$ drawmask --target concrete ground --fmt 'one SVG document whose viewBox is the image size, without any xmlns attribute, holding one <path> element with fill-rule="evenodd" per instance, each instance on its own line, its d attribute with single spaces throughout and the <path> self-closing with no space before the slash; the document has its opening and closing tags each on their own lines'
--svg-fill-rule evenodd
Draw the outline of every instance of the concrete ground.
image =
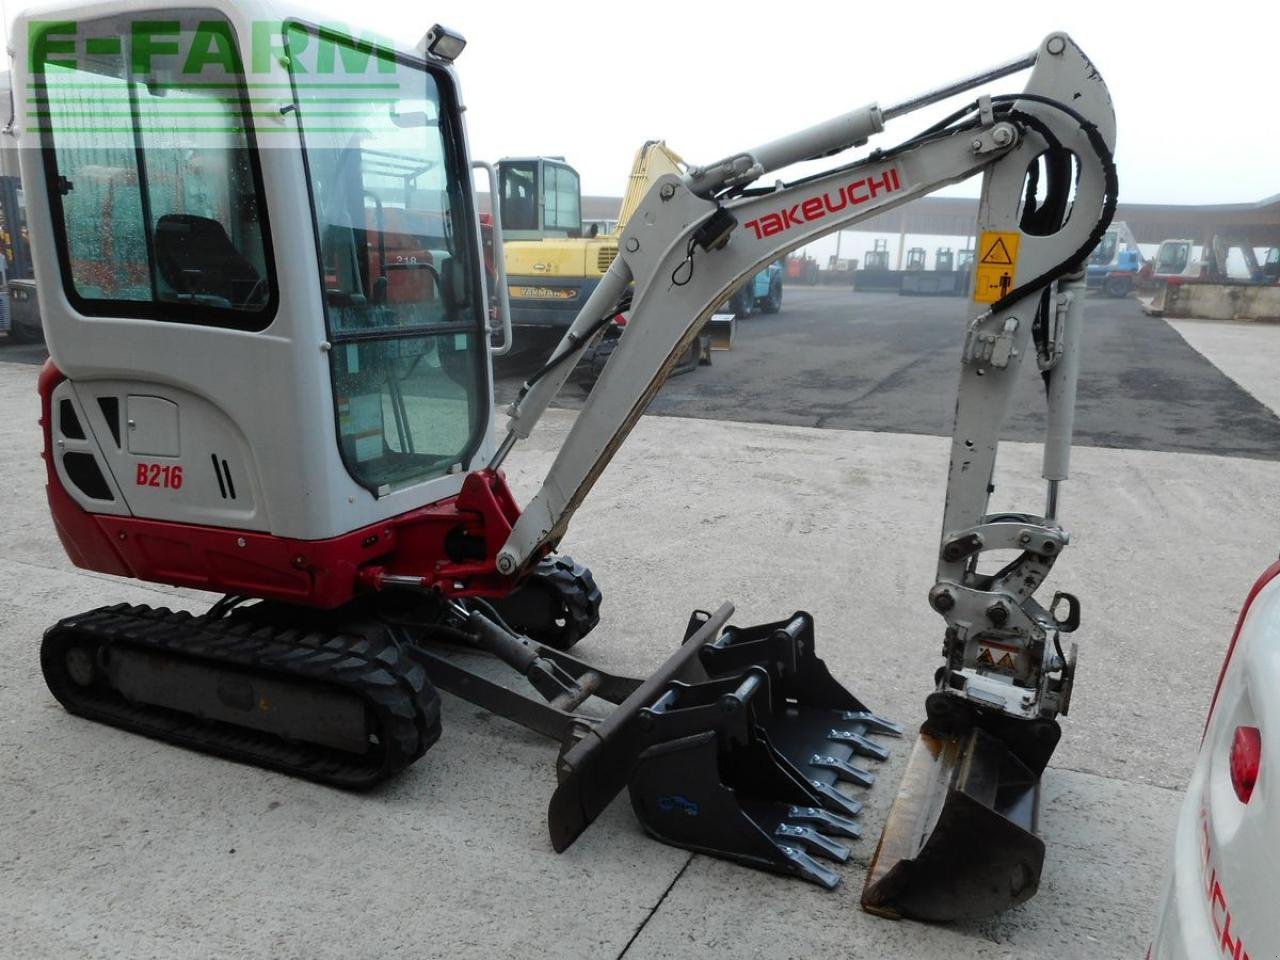
<svg viewBox="0 0 1280 960">
<path fill-rule="evenodd" d="M 1227 433 L 1223 455 L 1083 445 L 1061 504 L 1074 538 L 1053 583 L 1083 598 L 1079 684 L 1062 744 L 1046 777 L 1042 829 L 1049 853 L 1039 897 L 991 921 L 937 926 L 874 920 L 856 907 L 862 876 L 907 757 L 909 741 L 898 742 L 866 799 L 865 833 L 835 893 L 663 846 L 644 837 L 622 797 L 562 856 L 551 852 L 544 813 L 554 785 L 554 745 L 446 695 L 443 739 L 415 768 L 373 795 L 350 795 L 154 743 L 70 717 L 51 699 L 38 673 L 37 646 L 42 629 L 60 616 L 116 601 L 197 606 L 210 597 L 78 572 L 66 562 L 44 511 L 33 366 L 0 363 L 0 465 L 8 485 L 0 550 L 0 794 L 0 955 L 27 958 L 343 958 L 671 957 L 1132 958 L 1143 956 L 1161 887 L 1170 835 L 1221 658 L 1244 591 L 1280 547 L 1280 463 L 1241 454 L 1240 434 Z M 735 600 L 740 624 L 775 619 L 801 606 L 817 618 L 819 650 L 838 677 L 880 712 L 910 724 L 919 720 L 940 641 L 940 623 L 923 600 L 932 578 L 948 442 L 926 430 L 904 433 L 663 416 L 644 418 L 581 511 L 562 547 L 591 564 L 606 594 L 602 623 L 580 649 L 615 671 L 645 673 L 673 649 L 690 610 Z M 1003 449 L 996 509 L 1042 505 L 1038 446 L 1013 441 Z M 574 415 L 561 409 L 511 458 L 508 472 L 519 497 L 530 496 Z M 1262 396 L 1244 359 L 1254 345 L 1219 341 L 1208 358 L 1247 397 Z M 731 353 L 711 369 L 731 379 Z M 703 370 L 673 383 L 692 388 Z M 743 358 L 761 348 L 744 338 Z"/>
</svg>

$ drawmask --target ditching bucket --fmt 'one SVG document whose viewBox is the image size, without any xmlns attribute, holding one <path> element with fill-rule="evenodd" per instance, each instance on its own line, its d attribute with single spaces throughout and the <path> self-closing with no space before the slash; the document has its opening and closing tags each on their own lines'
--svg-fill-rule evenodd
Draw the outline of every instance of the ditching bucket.
<svg viewBox="0 0 1280 960">
<path fill-rule="evenodd" d="M 850 849 L 835 838 L 858 839 L 861 803 L 837 789 L 839 780 L 869 788 L 876 779 L 860 758 L 883 760 L 889 753 L 871 734 L 901 735 L 900 727 L 874 715 L 834 679 L 815 651 L 812 617 L 799 612 L 787 620 L 746 628 L 712 626 L 717 618 L 696 614 L 683 648 L 603 723 L 561 753 L 561 783 L 551 801 L 549 821 L 556 850 L 565 849 L 626 783 L 636 814 L 648 832 L 663 842 L 802 878 L 832 889 L 841 876 L 814 858 L 845 862 Z"/>
<path fill-rule="evenodd" d="M 1060 736 L 1056 722 L 974 716 L 974 722 L 960 729 L 934 719 L 947 711 L 950 695 L 938 692 L 929 698 L 931 719 L 922 726 L 867 875 L 861 901 L 864 910 L 885 917 L 938 921 L 992 916 L 1032 897 L 1038 888 L 1046 846 L 1036 834 L 1040 796 L 1040 775 Z"/>
</svg>

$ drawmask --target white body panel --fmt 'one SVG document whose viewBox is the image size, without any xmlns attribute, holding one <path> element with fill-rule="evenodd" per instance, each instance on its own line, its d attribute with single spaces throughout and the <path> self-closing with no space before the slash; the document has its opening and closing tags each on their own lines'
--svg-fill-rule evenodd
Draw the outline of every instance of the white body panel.
<svg viewBox="0 0 1280 960">
<path fill-rule="evenodd" d="M 1173 848 L 1171 875 L 1154 939 L 1152 960 L 1209 960 L 1221 958 L 1260 960 L 1280 956 L 1280 922 L 1276 915 L 1280 878 L 1280 785 L 1275 778 L 1280 770 L 1280 580 L 1277 576 L 1260 591 L 1249 608 L 1223 681 L 1179 816 Z M 1262 757 L 1258 779 L 1247 805 L 1238 799 L 1230 776 L 1230 754 L 1237 727 L 1253 726 L 1261 730 Z"/>
<path fill-rule="evenodd" d="M 62 287 L 49 206 L 28 201 L 29 230 L 46 337 L 52 361 L 84 394 L 125 387 L 129 394 L 191 399 L 181 410 L 184 473 L 191 476 L 209 468 L 210 450 L 198 448 L 195 435 L 232 427 L 257 475 L 244 487 L 255 491 L 254 515 L 241 518 L 244 526 L 288 538 L 323 539 L 373 524 L 458 493 L 464 476 L 460 473 L 374 495 L 351 478 L 339 455 L 317 251 L 300 135 L 294 132 L 258 133 L 259 145 L 269 137 L 273 149 L 258 150 L 280 304 L 272 323 L 261 332 L 123 318 L 84 317 L 74 309 Z M 27 132 L 32 125 L 26 89 L 29 22 L 59 18 L 60 6 L 24 10 L 12 29 L 16 125 L 22 175 L 28 198 L 43 196 L 47 187 L 38 134 Z M 206 503 L 190 498 L 179 508 L 168 498 L 129 497 L 130 511 L 139 516 L 221 526 L 228 522 L 221 500 Z M 285 19 L 292 11 L 278 6 L 199 0 L 183 8 L 220 11 L 233 25 L 243 52 L 254 21 Z M 87 20 L 146 9 L 161 15 L 166 8 L 127 2 L 112 2 L 74 8 L 74 16 Z M 495 448 L 491 422 L 465 470 L 486 464 Z M 253 74 L 254 83 L 289 84 L 289 72 L 273 56 L 269 74 Z M 492 397 L 492 372 L 487 362 L 485 391 Z M 282 115 L 276 122 L 293 126 L 296 121 Z M 257 120 L 259 131 L 271 121 Z M 127 473 L 127 463 L 112 465 Z"/>
</svg>

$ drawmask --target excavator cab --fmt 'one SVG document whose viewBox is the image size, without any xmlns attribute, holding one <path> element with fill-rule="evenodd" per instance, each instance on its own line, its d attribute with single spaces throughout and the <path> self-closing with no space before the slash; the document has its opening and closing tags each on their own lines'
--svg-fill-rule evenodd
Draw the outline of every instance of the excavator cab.
<svg viewBox="0 0 1280 960">
<path fill-rule="evenodd" d="M 531 240 L 547 238 L 582 237 L 580 179 L 577 171 L 560 157 L 519 157 L 501 159 L 498 164 L 499 196 L 501 219 L 506 237 L 511 240 Z"/>
<path fill-rule="evenodd" d="M 112 511 L 132 517 L 246 529 L 303 540 L 332 537 L 457 493 L 463 473 L 492 454 L 488 309 L 474 200 L 454 77 L 447 62 L 405 54 L 296 20 L 243 26 L 214 10 L 169 11 L 160 7 L 74 20 L 22 23 L 32 102 L 21 145 L 29 192 L 49 199 L 35 205 L 33 229 L 41 235 L 38 272 L 52 279 L 42 297 L 51 353 L 100 441 L 89 456 L 111 490 Z M 306 602 L 324 573 L 271 569 L 260 561 L 226 564 L 190 550 L 179 565 L 184 578 L 215 589 L 260 587 Z M 153 462 L 185 470 L 181 491 L 122 482 Z M 116 444 L 123 420 L 97 416 L 99 399 L 113 399 L 131 422 Z M 98 502 L 68 477 L 70 498 L 92 513 Z M 142 396 L 163 402 L 158 420 L 142 412 Z M 121 557 L 135 570 L 146 557 Z"/>
<path fill-rule="evenodd" d="M 270 8 L 254 4 L 175 9 L 158 4 L 65 9 L 18 17 L 13 36 L 19 148 L 50 360 L 40 379 L 50 508 L 71 560 L 87 569 L 222 593 L 224 598 L 198 617 L 123 605 L 65 619 L 47 631 L 40 658 L 50 690 L 74 714 L 347 788 L 369 786 L 417 759 L 440 733 L 436 691 L 394 636 L 359 624 L 372 613 L 371 586 L 388 567 L 408 566 L 461 590 L 506 597 L 516 590 L 510 579 L 475 577 L 476 544 L 509 528 L 517 508 L 500 478 L 474 474 L 494 453 L 488 310 L 472 184 L 455 78 L 439 38 L 417 55 L 298 20 L 272 20 Z M 532 614 L 553 627 L 554 603 L 544 601 Z"/>
</svg>

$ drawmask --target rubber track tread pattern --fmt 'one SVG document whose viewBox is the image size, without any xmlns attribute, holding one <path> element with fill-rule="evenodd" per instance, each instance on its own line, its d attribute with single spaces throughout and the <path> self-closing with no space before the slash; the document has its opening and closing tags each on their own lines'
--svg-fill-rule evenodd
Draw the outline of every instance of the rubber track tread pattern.
<svg viewBox="0 0 1280 960">
<path fill-rule="evenodd" d="M 244 617 L 216 619 L 141 605 L 118 604 L 66 618 L 45 631 L 40 660 L 50 690 L 70 713 L 143 735 L 345 789 L 367 789 L 392 776 L 418 759 L 440 737 L 440 698 L 424 672 L 394 641 L 265 625 Z M 79 640 L 99 647 L 126 646 L 188 661 L 335 687 L 360 698 L 373 715 L 380 745 L 364 757 L 166 709 L 140 706 L 102 691 L 100 681 L 85 689 L 67 675 L 65 652 Z"/>
<path fill-rule="evenodd" d="M 564 606 L 568 621 L 559 637 L 551 637 L 543 641 L 558 649 L 567 650 L 584 637 L 598 624 L 602 594 L 589 569 L 567 556 L 545 558 L 535 569 L 531 577 L 532 585 L 549 593 Z"/>
</svg>

